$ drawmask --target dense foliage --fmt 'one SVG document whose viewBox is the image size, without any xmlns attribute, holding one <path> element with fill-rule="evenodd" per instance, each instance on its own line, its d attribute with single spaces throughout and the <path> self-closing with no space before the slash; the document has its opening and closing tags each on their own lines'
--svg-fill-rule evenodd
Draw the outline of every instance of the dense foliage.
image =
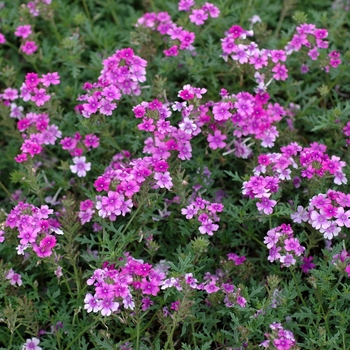
<svg viewBox="0 0 350 350">
<path fill-rule="evenodd" d="M 37 0 L 28 2 L 15 1 L 0 3 L 0 317 L 0 349 L 169 349 L 198 350 L 221 349 L 349 349 L 350 245 L 347 235 L 350 227 L 349 155 L 350 135 L 350 41 L 349 37 L 350 5 L 347 0 L 298 0 L 196 1 Z"/>
</svg>

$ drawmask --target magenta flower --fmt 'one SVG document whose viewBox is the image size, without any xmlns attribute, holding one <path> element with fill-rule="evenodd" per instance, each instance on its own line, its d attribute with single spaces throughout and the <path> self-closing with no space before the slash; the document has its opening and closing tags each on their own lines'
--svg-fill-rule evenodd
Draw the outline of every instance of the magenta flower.
<svg viewBox="0 0 350 350">
<path fill-rule="evenodd" d="M 164 54 L 169 57 L 172 56 L 178 56 L 179 52 L 178 51 L 178 47 L 179 46 L 175 45 L 173 46 L 168 49 L 163 51 Z"/>
<path fill-rule="evenodd" d="M 275 74 L 274 73 L 273 78 L 277 80 L 281 80 L 283 81 L 287 79 L 288 77 L 288 70 L 285 65 L 278 63 L 277 64 L 272 70 Z"/>
<path fill-rule="evenodd" d="M 209 147 L 213 149 L 214 150 L 218 148 L 223 148 L 227 145 L 226 144 L 223 140 L 224 140 L 228 137 L 227 136 L 222 134 L 220 130 L 215 130 L 214 133 L 214 135 L 209 134 L 207 138 L 207 140 L 209 143 Z"/>
<path fill-rule="evenodd" d="M 42 84 L 46 87 L 50 86 L 52 83 L 52 85 L 56 85 L 60 84 L 60 78 L 57 72 L 52 72 L 54 73 L 43 74 L 41 80 Z"/>
<path fill-rule="evenodd" d="M 315 268 L 316 266 L 313 262 L 312 264 L 313 258 L 314 257 L 310 256 L 308 257 L 304 257 L 303 260 L 303 264 L 300 266 L 302 270 L 304 273 L 308 273 L 311 269 Z"/>
<path fill-rule="evenodd" d="M 35 102 L 37 106 L 41 106 L 45 104 L 46 102 L 50 100 L 51 96 L 46 94 L 46 90 L 44 88 L 40 88 L 40 89 L 35 88 L 34 91 L 34 96 L 31 97 L 31 101 Z"/>
<path fill-rule="evenodd" d="M 208 14 L 202 9 L 194 9 L 193 8 L 192 13 L 189 17 L 190 21 L 198 26 L 203 25 L 206 20 L 208 19 Z"/>
<path fill-rule="evenodd" d="M 26 41 L 21 47 L 21 49 L 25 54 L 30 55 L 31 55 L 37 51 L 38 47 L 34 41 Z"/>
<path fill-rule="evenodd" d="M 13 101 L 17 99 L 18 97 L 18 90 L 16 89 L 10 88 L 6 88 L 3 93 L 1 97 L 6 100 L 9 100 Z"/>
<path fill-rule="evenodd" d="M 160 172 L 156 172 L 154 175 L 154 179 L 157 180 L 156 185 L 160 187 L 161 188 L 167 188 L 169 191 L 173 185 L 172 180 L 172 179 L 169 172 L 162 173 Z"/>
<path fill-rule="evenodd" d="M 1 32 L 0 34 L 0 44 L 4 44 L 6 41 L 5 37 Z"/>
<path fill-rule="evenodd" d="M 18 26 L 14 34 L 18 37 L 23 37 L 21 38 L 25 39 L 32 33 L 31 26 L 32 25 L 25 25 L 21 26 Z"/>
<path fill-rule="evenodd" d="M 74 157 L 73 159 L 74 165 L 70 165 L 70 170 L 71 168 L 72 173 L 77 173 L 77 176 L 80 177 L 85 177 L 87 172 L 91 170 L 91 163 L 86 163 L 86 157 L 84 156 L 80 157 Z"/>
</svg>

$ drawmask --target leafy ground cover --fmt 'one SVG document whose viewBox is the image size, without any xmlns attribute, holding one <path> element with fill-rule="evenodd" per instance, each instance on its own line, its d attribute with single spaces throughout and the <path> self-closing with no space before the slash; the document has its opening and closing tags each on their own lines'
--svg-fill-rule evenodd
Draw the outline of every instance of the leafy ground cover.
<svg viewBox="0 0 350 350">
<path fill-rule="evenodd" d="M 350 225 L 350 194 L 348 189 L 350 129 L 350 78 L 349 1 L 250 0 L 246 1 L 160 1 L 37 0 L 29 2 L 16 1 L 0 3 L 0 299 L 0 346 L 4 349 L 181 349 L 185 350 L 234 349 L 349 349 L 350 250 L 348 236 Z"/>
</svg>

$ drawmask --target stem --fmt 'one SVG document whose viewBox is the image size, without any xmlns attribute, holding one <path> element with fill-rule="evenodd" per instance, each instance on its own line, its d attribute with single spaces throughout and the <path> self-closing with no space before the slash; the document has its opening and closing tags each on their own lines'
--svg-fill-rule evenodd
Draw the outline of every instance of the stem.
<svg viewBox="0 0 350 350">
<path fill-rule="evenodd" d="M 6 193 L 16 204 L 17 205 L 18 203 L 13 197 L 7 189 L 0 180 L 0 187 L 2 187 L 2 188 Z"/>
<path fill-rule="evenodd" d="M 137 332 L 136 336 L 136 350 L 139 350 L 140 342 L 140 319 L 139 317 L 137 323 L 137 327 L 136 332 Z"/>
<path fill-rule="evenodd" d="M 123 230 L 121 234 L 124 234 L 131 223 L 135 217 L 136 215 L 140 210 L 143 204 L 143 201 L 142 204 L 141 202 L 136 210 L 133 214 L 131 218 Z"/>
<path fill-rule="evenodd" d="M 83 0 L 83 6 L 86 14 L 90 22 L 92 21 L 90 13 L 87 5 L 86 0 Z"/>
<path fill-rule="evenodd" d="M 250 239 L 252 239 L 265 248 L 266 248 L 265 244 L 252 235 L 250 235 L 249 231 L 245 229 L 241 226 L 238 227 L 243 231 L 243 232 L 247 234 Z"/>
<path fill-rule="evenodd" d="M 330 332 L 328 322 L 328 318 L 324 310 L 320 296 L 317 289 L 316 288 L 315 293 L 319 303 L 322 314 L 324 318 L 325 323 L 327 331 L 327 334 L 330 335 Z"/>
<path fill-rule="evenodd" d="M 11 349 L 12 348 L 13 336 L 13 332 L 11 332 L 10 342 L 9 343 L 8 348 Z"/>
<path fill-rule="evenodd" d="M 194 335 L 195 332 L 193 320 L 192 318 L 191 322 L 192 336 L 194 347 L 197 347 L 196 338 Z"/>
<path fill-rule="evenodd" d="M 294 271 L 292 271 L 292 274 L 296 289 L 300 298 L 302 302 L 305 307 L 307 306 L 304 299 L 303 298 L 298 285 Z"/>
<path fill-rule="evenodd" d="M 98 320 L 96 320 L 91 324 L 90 324 L 81 331 L 69 344 L 65 349 L 66 350 L 68 350 L 72 349 L 72 345 L 87 331 L 89 330 L 98 323 Z"/>
</svg>

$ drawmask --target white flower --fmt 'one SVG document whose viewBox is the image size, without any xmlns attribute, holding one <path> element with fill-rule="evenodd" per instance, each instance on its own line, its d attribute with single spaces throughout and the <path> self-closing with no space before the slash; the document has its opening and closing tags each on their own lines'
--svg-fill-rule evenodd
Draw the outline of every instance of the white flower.
<svg viewBox="0 0 350 350">
<path fill-rule="evenodd" d="M 87 171 L 90 171 L 91 167 L 91 163 L 86 163 L 86 157 L 84 156 L 80 157 L 74 157 L 73 159 L 74 165 L 71 165 L 70 168 L 73 173 L 77 173 L 78 177 L 85 177 Z"/>
</svg>

